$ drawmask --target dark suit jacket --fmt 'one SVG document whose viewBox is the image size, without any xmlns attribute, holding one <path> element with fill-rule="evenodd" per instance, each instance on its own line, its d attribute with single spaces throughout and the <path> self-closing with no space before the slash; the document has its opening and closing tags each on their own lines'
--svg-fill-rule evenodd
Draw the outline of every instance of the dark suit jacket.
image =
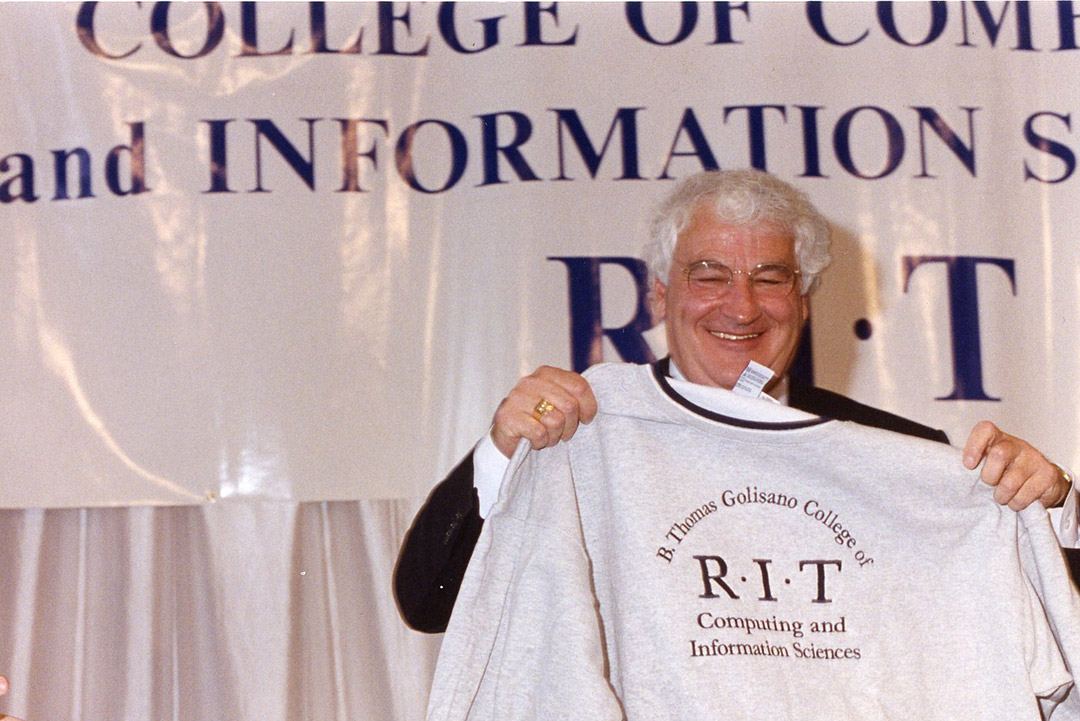
<svg viewBox="0 0 1080 721">
<path fill-rule="evenodd" d="M 400 610 L 407 624 L 418 631 L 436 633 L 445 630 L 467 566 L 483 524 L 478 510 L 479 502 L 473 483 L 473 462 L 471 452 L 434 490 L 417 515 L 401 549 L 394 579 L 394 589 Z M 860 403 L 837 393 L 790 380 L 789 404 L 793 407 L 821 416 L 858 423 L 944 443 L 949 443 L 944 432 Z M 1080 553 L 1067 556 L 1075 579 L 1080 569 Z M 667 376 L 666 358 L 658 363 L 658 369 Z"/>
</svg>

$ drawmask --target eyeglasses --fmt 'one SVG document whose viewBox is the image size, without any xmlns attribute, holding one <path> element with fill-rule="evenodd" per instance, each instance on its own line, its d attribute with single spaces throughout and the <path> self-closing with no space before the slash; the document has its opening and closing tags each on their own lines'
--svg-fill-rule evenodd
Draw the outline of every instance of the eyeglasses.
<svg viewBox="0 0 1080 721">
<path fill-rule="evenodd" d="M 733 269 L 717 261 L 698 261 L 686 267 L 685 272 L 690 292 L 699 297 L 709 299 L 721 297 L 729 291 L 734 281 L 735 275 L 743 274 L 747 276 L 750 287 L 756 296 L 763 299 L 779 299 L 788 297 L 794 289 L 796 279 L 800 271 L 783 264 L 761 264 L 748 271 Z"/>
</svg>

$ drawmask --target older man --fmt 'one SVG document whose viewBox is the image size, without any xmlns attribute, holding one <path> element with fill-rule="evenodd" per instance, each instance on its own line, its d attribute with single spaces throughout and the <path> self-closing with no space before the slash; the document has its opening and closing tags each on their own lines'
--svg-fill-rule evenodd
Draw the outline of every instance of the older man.
<svg viewBox="0 0 1080 721">
<path fill-rule="evenodd" d="M 809 311 L 808 297 L 829 261 L 827 222 L 800 191 L 761 171 L 745 170 L 700 173 L 681 182 L 659 209 L 645 254 L 653 276 L 654 314 L 665 321 L 670 358 L 662 365 L 672 376 L 703 386 L 734 388 L 751 361 L 773 372 L 763 389 L 774 399 L 806 412 L 944 442 L 948 440 L 943 432 L 861 404 L 835 393 L 801 384 L 788 375 Z M 519 381 L 496 410 L 491 431 L 435 490 L 417 517 L 401 552 L 394 587 L 405 620 L 418 631 L 444 631 L 485 515 L 496 498 L 503 470 L 519 441 L 526 438 L 535 450 L 572 438 L 580 423 L 589 423 L 598 409 L 589 383 L 579 374 L 544 366 Z M 1018 510 L 1039 499 L 1047 507 L 1061 504 L 1070 492 L 1071 478 L 1028 443 L 986 421 L 975 425 L 964 448 L 963 464 L 972 469 L 985 460 L 980 478 L 994 489 L 997 502 Z"/>
</svg>

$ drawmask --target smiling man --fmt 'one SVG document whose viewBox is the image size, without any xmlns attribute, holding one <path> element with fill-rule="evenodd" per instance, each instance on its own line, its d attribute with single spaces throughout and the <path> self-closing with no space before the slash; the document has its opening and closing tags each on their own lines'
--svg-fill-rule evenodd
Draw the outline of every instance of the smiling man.
<svg viewBox="0 0 1080 721">
<path fill-rule="evenodd" d="M 734 388 L 751 361 L 769 369 L 773 375 L 763 386 L 769 398 L 810 413 L 948 443 L 944 432 L 859 403 L 837 393 L 799 383 L 788 375 L 809 311 L 809 298 L 829 260 L 829 225 L 802 192 L 764 172 L 753 170 L 703 172 L 681 181 L 657 211 L 644 255 L 652 274 L 654 313 L 665 322 L 670 356 L 659 363 L 660 371 L 700 387 Z M 572 438 L 580 423 L 588 423 L 597 413 L 596 399 L 585 377 L 562 369 L 543 367 L 518 382 L 497 409 L 490 432 L 434 492 L 418 515 L 402 549 L 395 577 L 395 592 L 403 615 L 411 627 L 432 633 L 444 630 L 485 516 L 497 498 L 502 475 L 517 444 L 523 437 L 537 450 Z M 1018 510 L 1039 499 L 1047 507 L 1061 504 L 1070 495 L 1071 478 L 1026 442 L 985 421 L 974 427 L 964 448 L 963 464 L 972 469 L 985 459 L 980 478 L 995 489 L 994 500 Z"/>
<path fill-rule="evenodd" d="M 794 359 L 803 326 L 809 316 L 808 290 L 827 257 L 827 225 L 810 207 L 785 207 L 786 215 L 750 195 L 720 195 L 710 202 L 707 193 L 715 192 L 714 175 L 698 175 L 683 184 L 668 201 L 665 213 L 662 209 L 649 253 L 654 276 L 653 297 L 655 315 L 665 320 L 669 351 L 676 365 L 690 382 L 731 389 L 751 360 L 773 369 L 776 379 L 783 378 Z M 818 259 L 820 267 L 801 271 L 795 244 Z M 795 238 L 795 217 L 805 218 Z M 688 209 L 692 211 L 684 226 L 680 221 Z"/>
</svg>

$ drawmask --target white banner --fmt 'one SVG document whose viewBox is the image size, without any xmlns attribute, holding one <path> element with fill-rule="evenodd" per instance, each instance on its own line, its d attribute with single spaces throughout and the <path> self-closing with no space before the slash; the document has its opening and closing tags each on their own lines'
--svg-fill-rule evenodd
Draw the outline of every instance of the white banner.
<svg viewBox="0 0 1080 721">
<path fill-rule="evenodd" d="M 184 3 L 0 4 L 0 214 L 0 506 L 69 506 L 197 502 L 232 496 L 309 500 L 422 496 L 485 431 L 497 403 L 520 375 L 543 363 L 580 368 L 589 362 L 664 355 L 662 328 L 649 328 L 637 255 L 650 207 L 680 178 L 704 168 L 762 167 L 805 189 L 834 224 L 833 263 L 811 305 L 812 374 L 816 383 L 945 430 L 956 444 L 983 417 L 1029 440 L 1059 463 L 1080 467 L 1076 324 L 1080 283 L 1074 111 L 1080 68 L 1077 18 L 1071 3 L 542 3 L 496 4 Z"/>
</svg>

